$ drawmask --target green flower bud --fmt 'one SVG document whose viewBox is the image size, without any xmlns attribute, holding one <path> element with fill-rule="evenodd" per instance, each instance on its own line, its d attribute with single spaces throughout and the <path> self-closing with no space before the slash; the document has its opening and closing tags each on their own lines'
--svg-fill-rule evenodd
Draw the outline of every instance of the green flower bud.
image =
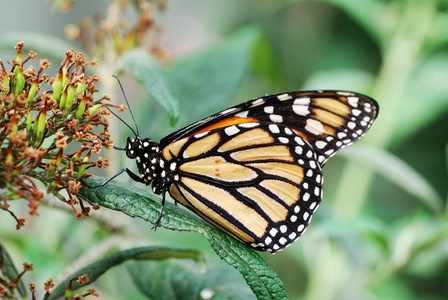
<svg viewBox="0 0 448 300">
<path fill-rule="evenodd" d="M 73 158 L 71 158 L 73 162 L 77 162 L 80 158 L 82 153 L 82 149 L 81 149 L 75 153 L 72 157 Z"/>
<path fill-rule="evenodd" d="M 46 110 L 44 107 L 39 113 L 34 122 L 33 130 L 33 134 L 36 136 L 36 140 L 40 140 L 42 137 L 45 129 L 46 123 Z"/>
<path fill-rule="evenodd" d="M 63 86 L 63 80 L 62 75 L 63 77 L 62 71 L 60 71 L 55 79 L 53 83 L 53 96 L 54 100 L 59 101 L 61 94 Z"/>
<path fill-rule="evenodd" d="M 82 164 L 84 165 L 80 165 L 77 172 L 76 177 L 76 178 L 80 179 L 82 175 L 87 167 L 87 164 Z M 83 160 L 83 162 L 88 162 L 90 158 L 91 152 L 90 150 Z"/>
<path fill-rule="evenodd" d="M 77 82 L 79 83 L 76 83 L 76 90 L 75 94 L 79 94 L 82 95 L 84 94 L 85 86 L 86 86 L 85 83 L 81 82 Z"/>
<path fill-rule="evenodd" d="M 66 103 L 67 95 L 67 88 L 63 88 L 65 89 L 63 90 L 59 105 L 59 108 L 62 110 Z"/>
<path fill-rule="evenodd" d="M 37 128 L 37 134 L 43 134 L 44 131 L 46 126 L 46 108 L 44 107 L 42 111 L 39 114 L 39 118 Z"/>
<path fill-rule="evenodd" d="M 103 106 L 103 104 L 97 104 L 89 108 L 89 116 L 93 116 L 98 110 L 99 108 Z"/>
<path fill-rule="evenodd" d="M 68 67 L 65 65 L 62 70 L 63 70 L 63 79 L 62 86 L 64 89 L 69 81 L 69 78 Z"/>
<path fill-rule="evenodd" d="M 16 96 L 22 93 L 25 83 L 25 78 L 23 74 L 23 68 L 18 66 L 16 66 L 14 70 L 15 75 L 14 79 L 15 87 L 15 96 Z"/>
<path fill-rule="evenodd" d="M 65 105 L 65 109 L 68 110 L 70 110 L 71 106 L 72 106 L 74 101 L 75 95 L 76 90 L 74 85 L 72 84 L 68 86 L 67 91 L 67 97 Z"/>
<path fill-rule="evenodd" d="M 2 92 L 2 96 L 6 96 L 9 93 L 10 89 L 10 80 L 9 76 L 8 76 L 6 71 L 3 70 L 2 79 L 2 87 L 6 89 L 6 90 L 3 94 Z"/>
<path fill-rule="evenodd" d="M 80 102 L 75 115 L 76 115 L 76 118 L 80 119 L 82 116 L 85 110 L 87 101 L 86 96 L 84 96 L 82 100 Z"/>
<path fill-rule="evenodd" d="M 48 174 L 49 176 L 53 175 L 54 171 L 55 171 L 56 167 L 60 165 L 62 161 L 63 154 L 63 150 L 61 149 L 58 153 L 54 159 L 55 160 L 55 164 L 56 165 L 50 164 L 48 170 Z"/>
<path fill-rule="evenodd" d="M 36 77 L 36 79 L 31 86 L 28 94 L 27 101 L 27 107 L 30 107 L 35 96 L 38 90 L 39 86 L 38 80 Z"/>
</svg>

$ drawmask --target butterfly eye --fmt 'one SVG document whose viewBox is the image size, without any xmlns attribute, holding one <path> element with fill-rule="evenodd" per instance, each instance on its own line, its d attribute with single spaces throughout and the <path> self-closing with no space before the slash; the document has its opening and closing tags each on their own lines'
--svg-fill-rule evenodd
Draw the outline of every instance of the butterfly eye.
<svg viewBox="0 0 448 300">
<path fill-rule="evenodd" d="M 141 141 L 138 139 L 132 139 L 128 138 L 127 141 L 126 150 L 126 154 L 128 158 L 133 159 L 137 157 L 137 154 L 141 148 Z"/>
</svg>

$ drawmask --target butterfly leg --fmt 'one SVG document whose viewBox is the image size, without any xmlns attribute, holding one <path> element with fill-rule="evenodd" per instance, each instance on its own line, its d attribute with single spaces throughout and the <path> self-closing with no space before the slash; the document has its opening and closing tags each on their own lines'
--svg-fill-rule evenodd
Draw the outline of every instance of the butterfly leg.
<svg viewBox="0 0 448 300">
<path fill-rule="evenodd" d="M 162 216 L 164 208 L 165 203 L 165 199 L 166 189 L 165 185 L 163 185 L 163 188 L 162 195 L 163 193 L 161 207 L 159 213 L 159 215 L 152 229 L 156 230 L 160 225 L 160 223 Z"/>
<path fill-rule="evenodd" d="M 108 179 L 104 182 L 98 185 L 92 186 L 88 185 L 83 179 L 79 179 L 79 180 L 81 183 L 83 185 L 89 188 L 97 188 L 105 186 L 107 184 L 114 179 L 120 175 L 124 172 L 126 172 L 133 180 L 138 182 L 145 183 L 142 178 L 141 178 L 137 175 L 131 171 L 127 168 L 122 168 L 122 169 L 110 178 Z"/>
</svg>

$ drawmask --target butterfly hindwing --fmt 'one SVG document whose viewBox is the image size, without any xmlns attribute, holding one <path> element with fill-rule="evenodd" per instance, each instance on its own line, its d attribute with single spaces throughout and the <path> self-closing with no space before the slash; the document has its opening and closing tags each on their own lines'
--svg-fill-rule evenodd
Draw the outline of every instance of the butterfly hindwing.
<svg viewBox="0 0 448 300">
<path fill-rule="evenodd" d="M 176 173 L 180 177 L 170 186 L 170 193 L 175 199 L 209 222 L 254 248 L 274 252 L 282 249 L 294 241 L 303 233 L 320 201 L 322 192 L 322 173 L 315 153 L 309 143 L 293 130 L 280 124 L 268 124 L 252 122 L 217 128 L 181 139 L 165 148 L 167 163 L 177 160 Z"/>
</svg>

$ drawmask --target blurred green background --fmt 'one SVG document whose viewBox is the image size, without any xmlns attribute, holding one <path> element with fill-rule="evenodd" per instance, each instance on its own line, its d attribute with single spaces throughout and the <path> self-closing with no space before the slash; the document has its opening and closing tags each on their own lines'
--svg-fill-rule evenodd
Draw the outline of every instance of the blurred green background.
<svg viewBox="0 0 448 300">
<path fill-rule="evenodd" d="M 290 299 L 418 299 L 439 300 L 448 298 L 448 219 L 446 205 L 448 186 L 448 1 L 424 0 L 407 0 L 245 1 L 229 0 L 189 1 L 171 0 L 160 19 L 163 28 L 160 43 L 171 54 L 164 66 L 180 101 L 181 117 L 175 128 L 171 127 L 163 110 L 148 99 L 139 85 L 128 78 L 122 79 L 136 113 L 141 135 L 157 140 L 174 130 L 226 107 L 266 94 L 303 89 L 340 89 L 366 93 L 380 103 L 380 116 L 362 141 L 342 151 L 328 162 L 324 169 L 325 180 L 323 201 L 305 235 L 292 246 L 276 255 L 262 254 L 268 263 L 280 275 Z M 75 267 L 109 246 L 166 245 L 198 248 L 213 255 L 207 242 L 199 235 L 164 230 L 150 231 L 152 225 L 104 210 L 95 213 L 114 221 L 117 227 L 126 227 L 126 236 L 115 237 L 94 220 L 75 221 L 71 213 L 51 207 L 40 210 L 40 218 L 27 217 L 27 226 L 18 232 L 8 214 L 0 214 L 0 238 L 17 264 L 26 261 L 34 264 L 35 272 L 27 274 L 26 282 L 34 281 L 38 286 L 50 277 L 54 278 L 71 264 Z M 14 58 L 14 46 L 28 31 L 64 39 L 64 27 L 95 11 L 106 13 L 108 1 L 76 1 L 74 9 L 68 14 L 52 14 L 48 2 L 27 0 L 1 2 L 2 18 L 0 33 L 1 58 L 5 62 Z M 108 300 L 116 295 L 144 298 L 127 277 L 119 275 L 127 269 L 122 266 L 107 273 L 95 285 L 101 296 Z M 117 146 L 124 145 L 128 130 L 118 123 L 123 129 L 111 133 Z M 19 215 L 27 215 L 27 207 L 17 203 L 13 209 Z M 123 156 L 114 155 L 118 169 L 128 163 Z M 135 13 L 130 9 L 123 13 L 131 24 Z M 83 51 L 81 44 L 70 44 L 77 51 Z M 46 54 L 31 46 L 42 58 Z"/>
</svg>

